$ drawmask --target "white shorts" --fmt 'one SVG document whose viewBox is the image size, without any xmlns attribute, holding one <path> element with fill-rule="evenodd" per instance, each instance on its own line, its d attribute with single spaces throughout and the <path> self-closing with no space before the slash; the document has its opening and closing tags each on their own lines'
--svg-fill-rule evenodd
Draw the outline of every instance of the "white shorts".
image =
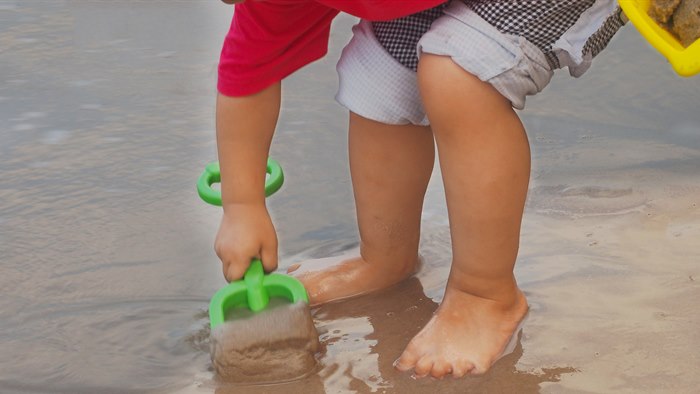
<svg viewBox="0 0 700 394">
<path fill-rule="evenodd" d="M 461 2 L 453 2 L 447 9 L 444 16 L 437 19 L 418 43 L 418 54 L 427 53 L 449 57 L 465 70 L 491 85 L 512 103 L 513 108 L 524 109 L 526 96 L 538 93 L 550 82 L 553 71 L 541 50 L 522 37 L 502 33 L 495 27 L 488 23 Z M 428 125 L 429 123 L 422 105 L 417 85 L 416 73 L 398 62 L 384 49 L 375 36 L 371 23 L 363 20 L 353 28 L 353 38 L 345 48 L 337 65 L 339 77 L 339 90 L 336 96 L 337 101 L 351 111 L 363 117 L 387 124 L 405 124 Z"/>
</svg>

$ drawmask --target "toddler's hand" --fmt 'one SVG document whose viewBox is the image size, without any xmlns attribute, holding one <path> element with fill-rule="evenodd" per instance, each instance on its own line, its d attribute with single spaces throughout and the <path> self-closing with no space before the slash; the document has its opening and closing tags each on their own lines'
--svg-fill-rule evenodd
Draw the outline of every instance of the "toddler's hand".
<svg viewBox="0 0 700 394">
<path fill-rule="evenodd" d="M 277 249 L 278 245 L 276 232 L 268 212 L 264 204 L 233 204 L 226 206 L 215 242 L 215 250 L 223 265 L 223 272 L 226 279 L 230 281 L 242 278 L 252 259 L 257 257 L 261 259 L 266 272 L 276 270 L 278 263 Z"/>
</svg>

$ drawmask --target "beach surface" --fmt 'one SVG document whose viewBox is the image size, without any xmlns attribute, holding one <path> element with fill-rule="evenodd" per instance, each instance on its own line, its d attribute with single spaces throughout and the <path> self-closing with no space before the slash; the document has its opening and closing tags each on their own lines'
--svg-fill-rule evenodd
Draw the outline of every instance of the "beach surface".
<svg viewBox="0 0 700 394">
<path fill-rule="evenodd" d="M 700 379 L 700 77 L 680 78 L 628 23 L 580 80 L 561 70 L 544 93 L 529 99 L 522 115 L 532 146 L 533 170 L 515 275 L 531 306 L 516 348 L 482 377 L 414 380 L 391 366 L 441 301 L 450 264 L 450 239 L 440 173 L 436 170 L 426 198 L 421 248 L 425 264 L 415 277 L 384 291 L 313 309 L 322 347 L 316 372 L 303 379 L 276 385 L 239 386 L 217 380 L 210 361 L 207 308 L 210 297 L 225 283 L 213 246 L 221 210 L 199 201 L 194 184 L 206 164 L 216 159 L 214 108 L 217 56 L 233 10 L 219 1 L 145 1 L 111 2 L 83 0 L 41 1 L 0 0 L 0 201 L 0 393 L 218 393 L 650 393 L 697 394 Z M 285 186 L 268 201 L 280 239 L 281 270 L 298 261 L 352 252 L 358 244 L 346 150 L 347 112 L 332 100 L 338 83 L 334 65 L 356 19 L 341 15 L 334 24 L 328 56 L 284 81 L 284 108 L 270 154 L 285 170 Z"/>
</svg>

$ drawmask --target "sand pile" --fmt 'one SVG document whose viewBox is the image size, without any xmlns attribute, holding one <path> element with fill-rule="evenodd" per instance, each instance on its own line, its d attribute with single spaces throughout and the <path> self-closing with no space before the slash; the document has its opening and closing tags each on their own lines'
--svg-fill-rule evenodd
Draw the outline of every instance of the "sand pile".
<svg viewBox="0 0 700 394">
<path fill-rule="evenodd" d="M 211 356 L 213 365 L 219 376 L 229 381 L 244 383 L 267 383 L 287 381 L 303 377 L 314 370 L 317 362 L 314 354 L 319 350 L 318 335 L 306 304 L 301 302 L 277 307 L 272 310 L 267 310 L 249 317 L 230 320 L 214 328 L 211 334 Z"/>
</svg>

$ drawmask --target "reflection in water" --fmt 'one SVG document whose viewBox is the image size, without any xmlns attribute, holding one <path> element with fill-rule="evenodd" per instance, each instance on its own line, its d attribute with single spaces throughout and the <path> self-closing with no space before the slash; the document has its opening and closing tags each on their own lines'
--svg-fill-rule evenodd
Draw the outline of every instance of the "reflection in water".
<svg viewBox="0 0 700 394">
<path fill-rule="evenodd" d="M 700 229 L 700 110 L 700 77 L 679 79 L 665 61 L 642 41 L 632 26 L 626 26 L 583 78 L 575 81 L 560 73 L 544 93 L 531 99 L 522 114 L 532 146 L 533 172 L 516 275 L 532 306 L 516 351 L 500 360 L 487 375 L 459 380 L 415 380 L 394 370 L 392 363 L 438 307 L 450 266 L 450 240 L 438 165 L 426 199 L 421 249 L 426 263 L 416 277 L 383 292 L 320 307 L 313 312 L 326 349 L 319 355 L 319 371 L 306 379 L 275 386 L 230 386 L 214 378 L 209 360 L 208 300 L 224 283 L 212 245 L 221 210 L 200 202 L 193 185 L 204 165 L 216 158 L 213 117 L 216 64 L 221 41 L 230 21 L 231 8 L 220 2 L 109 2 L 93 0 L 1 0 L 0 5 L 0 227 L 0 393 L 321 393 L 325 392 L 392 393 L 526 393 L 551 392 L 681 393 L 697 391 L 698 356 Z M 358 244 L 346 152 L 347 113 L 332 101 L 337 81 L 334 64 L 355 20 L 343 15 L 335 23 L 328 56 L 285 81 L 285 102 L 271 154 L 285 168 L 286 186 L 268 201 L 280 237 L 281 269 L 304 258 L 334 256 Z"/>
<path fill-rule="evenodd" d="M 353 380 L 359 382 L 372 392 L 387 387 L 387 383 L 383 380 L 378 368 L 378 354 L 372 351 L 378 341 L 369 339 L 374 330 L 369 317 L 358 317 L 338 318 L 316 323 L 328 332 L 320 337 L 327 349 L 323 357 L 329 363 L 319 374 L 327 391 L 343 392 L 343 388 L 351 388 Z"/>
<path fill-rule="evenodd" d="M 288 385 L 246 386 L 246 393 L 287 393 L 291 390 L 308 393 L 417 393 L 428 392 L 451 393 L 486 393 L 493 392 L 530 394 L 540 392 L 541 383 L 558 382 L 562 375 L 579 372 L 573 367 L 543 368 L 535 372 L 517 370 L 516 366 L 523 353 L 522 338 L 518 338 L 518 343 L 514 351 L 497 362 L 491 371 L 485 375 L 460 379 L 446 378 L 442 380 L 429 379 L 415 380 L 408 375 L 394 370 L 393 363 L 408 342 L 430 318 L 438 305 L 425 295 L 420 280 L 412 278 L 385 291 L 319 307 L 315 312 L 315 318 L 324 348 L 320 358 L 321 367 L 317 375 L 303 382 Z M 232 394 L 242 386 L 218 387 L 216 394 Z"/>
</svg>

